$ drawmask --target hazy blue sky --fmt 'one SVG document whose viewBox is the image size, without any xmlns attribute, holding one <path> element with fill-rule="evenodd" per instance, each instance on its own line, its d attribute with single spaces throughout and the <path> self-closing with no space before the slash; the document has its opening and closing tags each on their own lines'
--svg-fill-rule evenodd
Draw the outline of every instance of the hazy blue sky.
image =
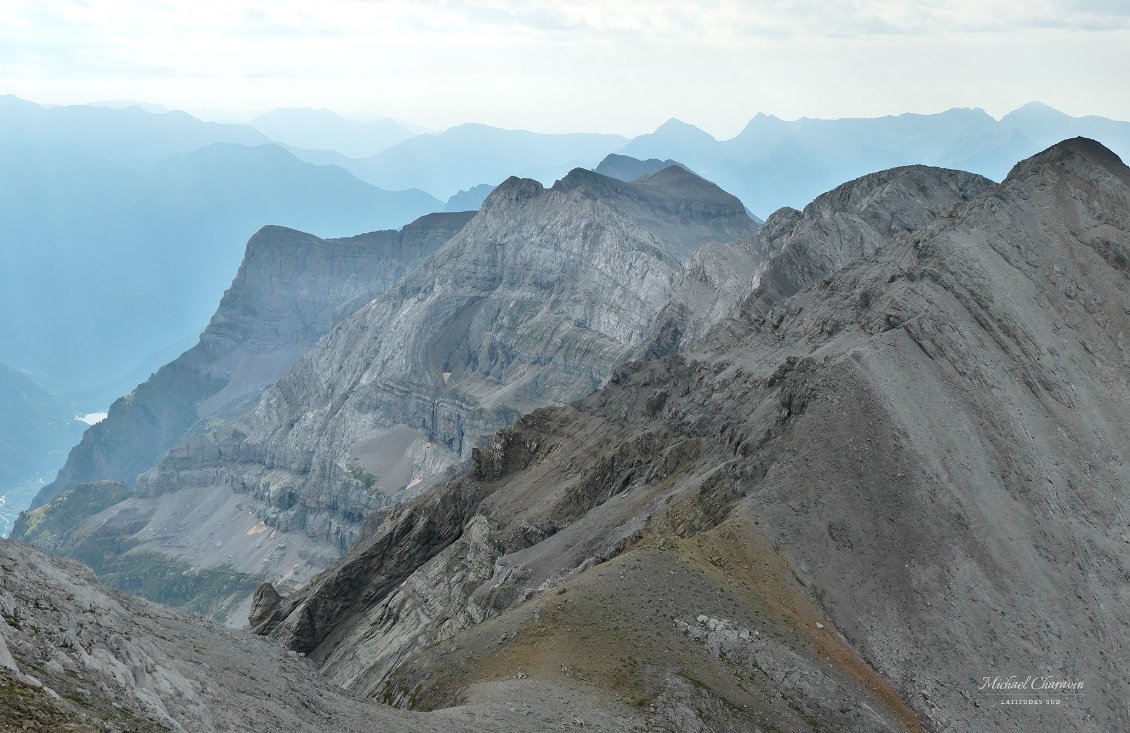
<svg viewBox="0 0 1130 733">
<path fill-rule="evenodd" d="M 347 114 L 401 117 L 438 129 L 466 120 L 545 131 L 605 131 L 636 135 L 675 115 L 722 137 L 732 136 L 759 110 L 787 118 L 869 116 L 908 111 L 931 112 L 954 106 L 981 106 L 996 116 L 1035 98 L 1073 114 L 1095 113 L 1130 120 L 1130 0 L 717 0 L 569 0 L 464 2 L 383 0 L 0 0 L 0 91 L 46 103 L 76 103 L 107 99 L 138 99 L 204 113 L 240 115 L 273 107 L 325 106 Z"/>
</svg>

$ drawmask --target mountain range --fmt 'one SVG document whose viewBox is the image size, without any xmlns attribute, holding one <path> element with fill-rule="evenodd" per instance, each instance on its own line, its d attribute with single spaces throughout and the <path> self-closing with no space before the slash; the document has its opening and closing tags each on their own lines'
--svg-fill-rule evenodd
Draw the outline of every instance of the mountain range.
<svg viewBox="0 0 1130 733">
<path fill-rule="evenodd" d="M 981 109 L 956 108 L 933 114 L 906 114 L 875 118 L 786 120 L 759 113 L 733 138 L 720 140 L 693 125 L 671 118 L 653 132 L 628 139 L 605 135 L 549 135 L 497 129 L 482 125 L 461 125 L 441 133 L 410 137 L 373 155 L 357 159 L 323 150 L 293 150 L 302 159 L 345 167 L 363 180 L 385 188 L 420 188 L 443 200 L 478 184 L 492 183 L 514 173 L 548 184 L 575 166 L 592 168 L 602 161 L 606 167 L 597 171 L 626 181 L 676 161 L 738 196 L 752 212 L 763 218 L 782 207 L 799 207 L 843 181 L 900 165 L 921 164 L 958 168 L 1001 181 L 1013 163 L 1065 138 L 1082 135 L 1101 141 L 1117 153 L 1130 156 L 1130 125 L 1097 116 L 1072 117 L 1035 101 L 996 119 Z M 624 159 L 648 162 L 643 168 Z M 604 162 L 608 154 L 619 156 Z"/>
<path fill-rule="evenodd" d="M 138 357 L 192 341 L 238 263 L 239 245 L 263 224 L 277 224 L 330 237 L 402 225 L 431 210 L 474 210 L 495 183 L 515 174 L 550 184 L 578 165 L 629 180 L 675 160 L 739 197 L 750 211 L 763 217 L 783 206 L 799 207 L 842 181 L 898 165 L 921 163 L 961 168 L 999 180 L 1012 162 L 1063 138 L 1084 133 L 1127 155 L 1130 151 L 1128 124 L 1095 117 L 1072 118 L 1044 105 L 1029 104 L 997 120 L 980 110 L 956 109 L 933 115 L 906 115 L 869 119 L 787 121 L 759 114 L 733 139 L 720 141 L 692 126 L 672 119 L 652 133 L 631 140 L 611 135 L 547 135 L 467 124 L 439 133 L 412 134 L 419 128 L 396 122 L 358 123 L 322 110 L 279 110 L 253 119 L 261 127 L 203 122 L 184 113 L 147 111 L 139 107 L 78 106 L 46 108 L 10 96 L 0 98 L 5 169 L 0 181 L 5 203 L 0 211 L 13 264 L 3 284 L 4 306 L 28 315 L 8 322 L 0 359 L 32 373 L 48 390 L 83 395 L 93 411 L 133 387 L 134 379 L 161 365 L 155 358 L 138 364 Z M 60 293 L 43 309 L 27 309 L 32 282 L 51 279 Z M 79 307 L 83 300 L 109 304 L 105 314 Z M 643 167 L 615 170 L 629 158 L 648 162 Z M 287 154 L 274 148 L 254 149 L 273 141 L 286 144 Z M 43 274 L 16 278 L 15 272 Z M 340 149 L 325 149 L 335 139 Z"/>
<path fill-rule="evenodd" d="M 1122 155 L 1130 155 L 1130 124 L 1093 116 L 1074 118 L 1040 103 L 1031 103 L 996 120 L 981 109 L 953 109 L 933 115 L 907 114 L 876 118 L 827 120 L 803 118 L 790 122 L 765 114 L 756 115 L 735 138 L 718 141 L 700 129 L 672 118 L 653 133 L 635 138 L 616 153 L 638 158 L 673 158 L 737 195 L 752 211 L 763 217 L 782 207 L 798 207 L 842 181 L 887 168 L 915 163 L 960 168 L 1000 181 L 1014 162 L 1061 140 L 1081 134 L 1098 140 Z"/>
<path fill-rule="evenodd" d="M 188 367 L 232 381 L 189 400 L 201 422 L 131 484 L 90 475 L 22 517 L 15 536 L 63 556 L 117 558 L 119 548 L 148 546 L 130 573 L 102 572 L 112 584 L 230 619 L 236 603 L 265 642 L 113 595 L 76 566 L 5 541 L 1 660 L 6 684 L 37 715 L 115 724 L 126 710 L 145 726 L 253 730 L 243 700 L 259 695 L 258 714 L 284 730 L 383 722 L 410 730 L 538 730 L 562 722 L 595 730 L 1107 731 L 1129 726 L 1118 632 L 1127 623 L 1124 503 L 1130 438 L 1124 333 L 1130 325 L 1130 168 L 1096 141 L 1071 138 L 1017 163 L 1000 183 L 960 170 L 914 165 L 868 174 L 831 189 L 800 210 L 780 209 L 758 227 L 738 200 L 683 167 L 671 166 L 628 182 L 577 169 L 549 189 L 530 179 L 507 178 L 468 221 L 451 220 L 415 264 L 395 256 L 408 230 L 370 264 L 407 273 L 369 300 L 346 277 L 340 290 L 282 307 L 305 279 L 273 289 L 273 265 L 310 253 L 311 286 L 323 291 L 355 268 L 334 266 L 341 244 L 278 228 L 261 232 Z M 978 690 L 982 671 L 1084 681 L 1047 709 L 1001 705 Z M 273 385 L 239 390 L 218 362 L 285 342 L 307 349 Z M 102 439 L 129 442 L 125 406 L 115 406 Z M 176 402 L 167 378 L 151 381 L 150 410 Z M 350 240 L 372 255 L 374 239 Z"/>
<path fill-rule="evenodd" d="M 370 157 L 355 159 L 324 153 L 295 150 L 296 155 L 316 163 L 332 163 L 348 170 L 362 180 L 383 188 L 416 188 L 442 199 L 447 199 L 458 192 L 480 184 L 501 181 L 512 175 L 549 183 L 577 167 L 593 168 L 608 153 L 626 144 L 627 139 L 616 135 L 602 134 L 545 134 L 519 130 L 506 130 L 485 125 L 468 123 L 455 126 L 440 133 L 426 133 L 405 140 Z"/>
<path fill-rule="evenodd" d="M 113 730 L 365 729 L 375 723 L 410 730 L 541 730 L 559 724 L 613 731 L 1103 731 L 1130 728 L 1120 630 L 1126 626 L 1127 359 L 1130 269 L 1130 123 L 1067 115 L 1035 102 L 997 119 L 976 108 L 868 119 L 786 121 L 760 114 L 729 141 L 674 119 L 643 136 L 541 134 L 469 124 L 434 133 L 392 120 L 362 123 L 322 110 L 276 110 L 242 126 L 122 103 L 51 108 L 0 96 L 0 221 L 5 233 L 0 293 L 0 427 L 0 531 L 29 502 L 0 551 L 0 718 L 47 731 L 72 723 Z M 977 688 L 983 677 L 1029 674 L 1084 681 L 1060 707 L 1016 709 Z M 111 403 L 106 419 L 85 429 L 74 417 Z M 239 632 L 122 594 L 198 612 Z"/>
<path fill-rule="evenodd" d="M 0 307 L 14 316 L 0 324 L 0 359 L 28 372 L 50 391 L 72 396 L 91 412 L 134 387 L 128 376 L 144 355 L 191 338 L 204 324 L 239 262 L 240 244 L 266 222 L 337 236 L 397 226 L 443 205 L 420 191 L 386 192 L 365 184 L 339 168 L 315 166 L 298 160 L 250 128 L 201 122 L 182 113 L 150 114 L 135 108 L 120 110 L 91 107 L 44 108 L 6 96 L 0 102 L 1 150 L 5 163 L 0 173 L 0 223 L 3 227 L 5 267 L 0 272 Z M 144 376 L 160 365 L 163 360 L 141 366 Z"/>
<path fill-rule="evenodd" d="M 274 110 L 260 114 L 251 119 L 248 124 L 261 132 L 272 140 L 286 146 L 308 150 L 334 151 L 350 158 L 367 158 L 423 132 L 422 128 L 387 118 L 369 121 L 360 121 L 347 118 L 326 109 L 291 108 Z"/>
</svg>

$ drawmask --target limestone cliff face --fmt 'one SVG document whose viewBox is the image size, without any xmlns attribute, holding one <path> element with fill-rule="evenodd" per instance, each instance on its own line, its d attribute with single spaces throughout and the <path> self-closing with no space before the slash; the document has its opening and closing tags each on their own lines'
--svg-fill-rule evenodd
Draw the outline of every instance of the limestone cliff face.
<svg viewBox="0 0 1130 733">
<path fill-rule="evenodd" d="M 263 396 L 256 408 L 240 421 L 178 447 L 139 482 L 144 491 L 154 495 L 191 486 L 224 485 L 258 500 L 262 518 L 273 528 L 304 533 L 341 551 L 359 537 L 366 513 L 426 487 L 449 466 L 467 457 L 478 440 L 537 406 L 567 401 L 591 392 L 640 341 L 668 297 L 680 270 L 679 257 L 708 238 L 757 228 L 734 199 L 707 182 L 680 169 L 665 178 L 628 184 L 578 169 L 548 191 L 535 181 L 512 178 L 498 187 L 467 226 L 417 270 L 334 329 Z"/>
<path fill-rule="evenodd" d="M 328 240 L 277 226 L 263 227 L 248 243 L 243 263 L 197 345 L 157 372 L 131 394 L 115 402 L 105 420 L 87 430 L 53 483 L 43 488 L 35 500 L 35 507 L 80 483 L 112 479 L 131 483 L 177 441 L 211 421 L 245 409 L 301 355 L 335 324 L 393 284 L 454 235 L 471 217 L 469 213 L 427 215 L 398 231 L 375 232 L 345 239 Z"/>
<path fill-rule="evenodd" d="M 78 558 L 92 566 L 105 582 L 139 595 L 222 617 L 244 615 L 239 605 L 264 576 L 264 565 L 285 566 L 294 583 L 304 581 L 311 569 L 331 560 L 336 553 L 298 542 L 272 541 L 271 533 L 258 530 L 248 508 L 228 495 L 193 493 L 163 502 L 141 496 L 129 485 L 174 445 L 254 406 L 262 391 L 279 377 L 332 326 L 388 288 L 460 230 L 471 213 L 426 215 L 398 232 L 376 232 L 340 240 L 325 240 L 285 228 L 265 227 L 250 240 L 242 266 L 198 344 L 112 406 L 107 419 L 88 430 L 53 483 L 41 492 L 38 505 L 19 517 L 13 535 L 63 557 Z M 279 582 L 283 572 L 270 576 Z"/>
<path fill-rule="evenodd" d="M 785 207 L 770 216 L 753 237 L 705 245 L 689 259 L 670 303 L 658 319 L 642 353 L 655 357 L 694 345 L 711 326 L 734 316 L 751 294 L 755 296 L 747 307 L 763 308 L 817 283 L 847 265 L 874 252 L 898 234 L 917 230 L 951 207 L 976 196 L 994 184 L 989 179 L 967 172 L 922 166 L 905 166 L 871 174 L 843 184 L 820 196 L 801 211 Z"/>
<path fill-rule="evenodd" d="M 625 365 L 601 389 L 576 403 L 529 413 L 476 453 L 469 472 L 388 513 L 376 531 L 301 592 L 280 599 L 263 592 L 257 629 L 309 654 L 330 678 L 359 693 L 402 704 L 445 706 L 514 668 L 540 682 L 587 685 L 645 707 L 649 725 L 661 730 L 795 730 L 1100 731 L 1129 729 L 1125 669 L 1130 653 L 1117 639 L 1130 620 L 1124 581 L 1130 572 L 1124 507 L 1130 482 L 1130 343 L 1130 169 L 1096 142 L 1072 139 L 1018 165 L 1007 179 L 791 297 L 741 310 L 725 329 L 712 329 L 693 353 Z M 1054 706 L 1007 707 L 979 696 L 980 677 L 1015 674 L 1083 681 L 1083 691 Z"/>
</svg>

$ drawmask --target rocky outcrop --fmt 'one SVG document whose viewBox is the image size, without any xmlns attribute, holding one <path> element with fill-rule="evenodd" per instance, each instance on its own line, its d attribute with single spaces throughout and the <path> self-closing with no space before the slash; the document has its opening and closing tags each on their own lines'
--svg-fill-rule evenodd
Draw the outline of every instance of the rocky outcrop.
<svg viewBox="0 0 1130 733">
<path fill-rule="evenodd" d="M 267 619 L 277 608 L 281 601 L 281 597 L 271 583 L 264 583 L 257 589 L 253 598 L 249 615 L 249 624 L 253 629 Z"/>
<path fill-rule="evenodd" d="M 652 725 L 675 730 L 793 730 L 1102 731 L 1128 728 L 1125 646 L 1116 640 L 1127 623 L 1124 502 L 1130 479 L 1130 389 L 1124 377 L 1130 313 L 1130 169 L 1094 141 L 1069 140 L 1016 166 L 1006 180 L 891 241 L 809 289 L 739 313 L 726 328 L 713 329 L 694 353 L 625 365 L 597 392 L 571 405 L 526 415 L 476 456 L 470 472 L 391 512 L 377 530 L 307 588 L 284 599 L 258 628 L 309 654 L 330 678 L 357 692 L 400 704 L 448 705 L 506 669 L 540 682 L 587 685 L 638 704 Z M 1027 689 L 1022 695 L 1043 705 L 1003 705 L 980 689 L 982 678 L 1013 675 L 1083 683 L 1066 692 Z"/>
<path fill-rule="evenodd" d="M 841 185 L 820 196 L 801 211 L 785 207 L 771 215 L 753 237 L 704 245 L 689 259 L 670 302 L 665 308 L 640 354 L 652 358 L 694 347 L 712 325 L 734 317 L 748 298 L 754 296 L 746 306 L 760 310 L 813 285 L 851 263 L 871 254 L 897 235 L 922 228 L 946 210 L 977 195 L 995 184 L 986 178 L 961 171 L 921 166 L 907 166 L 874 173 Z"/>
<path fill-rule="evenodd" d="M 757 281 L 756 299 L 762 308 L 816 284 L 828 275 L 871 254 L 899 234 L 919 230 L 956 205 L 975 197 L 995 184 L 987 178 L 966 172 L 922 166 L 906 166 L 871 174 L 841 186 L 817 198 L 799 214 L 787 209 L 780 211 L 782 221 L 774 227 L 767 227 L 755 246 L 766 266 Z"/>
</svg>

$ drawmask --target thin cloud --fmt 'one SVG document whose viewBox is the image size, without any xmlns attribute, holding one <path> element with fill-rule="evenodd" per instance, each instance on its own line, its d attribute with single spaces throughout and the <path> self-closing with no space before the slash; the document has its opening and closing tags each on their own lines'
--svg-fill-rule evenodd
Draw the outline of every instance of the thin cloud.
<svg viewBox="0 0 1130 733">
<path fill-rule="evenodd" d="M 454 2 L 449 0 L 152 0 L 0 0 L 0 90 L 50 102 L 76 102 L 127 96 L 180 107 L 250 111 L 277 106 L 323 106 L 403 117 L 434 127 L 470 120 L 541 129 L 596 129 L 638 133 L 674 114 L 718 131 L 735 131 L 755 112 L 819 116 L 864 115 L 955 106 L 1006 106 L 1040 98 L 1082 112 L 1130 115 L 1117 70 L 1130 65 L 1130 3 L 1118 0 L 571 0 Z M 996 69 L 992 76 L 981 73 L 987 61 Z"/>
</svg>

